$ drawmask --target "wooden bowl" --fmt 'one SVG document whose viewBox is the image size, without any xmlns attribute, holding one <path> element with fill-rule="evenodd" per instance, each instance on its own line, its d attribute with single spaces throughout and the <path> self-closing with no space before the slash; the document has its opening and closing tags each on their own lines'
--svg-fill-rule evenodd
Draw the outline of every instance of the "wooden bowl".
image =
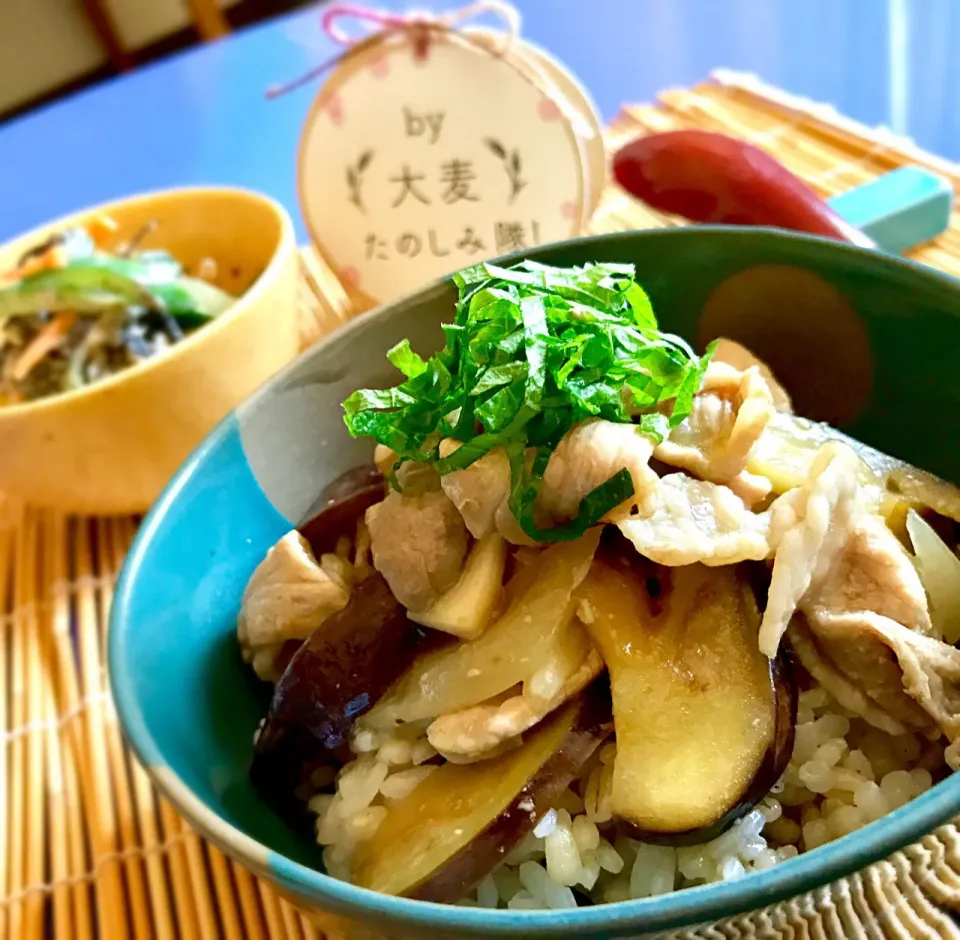
<svg viewBox="0 0 960 940">
<path fill-rule="evenodd" d="M 239 403 L 298 352 L 296 299 L 297 255 L 292 221 L 279 203 L 253 192 L 224 188 L 186 188 L 146 194 L 98 206 L 45 225 L 0 247 L 0 270 L 10 267 L 25 250 L 54 232 L 80 224 L 103 212 L 118 222 L 117 241 L 126 240 L 152 219 L 159 225 L 142 243 L 144 247 L 167 249 L 191 271 L 205 256 L 217 260 L 219 286 L 240 298 L 225 314 L 157 357 L 83 389 L 24 404 L 0 406 L 0 491 L 30 504 L 78 513 L 103 514 L 145 511 L 174 472 L 209 431 Z"/>
</svg>

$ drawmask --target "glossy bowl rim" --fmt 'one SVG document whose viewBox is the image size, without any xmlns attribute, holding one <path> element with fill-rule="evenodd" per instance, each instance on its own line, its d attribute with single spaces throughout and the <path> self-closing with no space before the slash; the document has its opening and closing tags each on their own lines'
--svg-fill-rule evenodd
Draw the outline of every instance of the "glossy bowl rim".
<svg viewBox="0 0 960 940">
<path fill-rule="evenodd" d="M 0 406 L 0 424 L 94 397 L 104 392 L 109 393 L 125 382 L 161 368 L 167 363 L 195 351 L 212 332 L 225 330 L 253 304 L 275 279 L 289 253 L 296 250 L 296 237 L 292 218 L 280 202 L 263 193 L 242 187 L 223 185 L 194 185 L 151 190 L 111 200 L 72 212 L 40 225 L 0 243 L 0 251 L 4 251 L 17 242 L 26 241 L 47 232 L 75 224 L 93 215 L 109 213 L 122 207 L 169 199 L 174 200 L 221 195 L 257 205 L 278 220 L 280 227 L 279 235 L 264 267 L 247 289 L 239 295 L 225 312 L 160 353 L 100 380 L 77 389 L 59 393 L 32 401 Z"/>
<path fill-rule="evenodd" d="M 200 445 L 172 479 L 139 528 L 119 578 L 111 610 L 108 649 L 109 670 L 117 711 L 126 737 L 160 791 L 208 839 L 250 869 L 262 872 L 305 903 L 363 921 L 373 917 L 406 928 L 424 928 L 483 936 L 572 937 L 609 931 L 611 935 L 675 929 L 748 913 L 816 889 L 861 870 L 903 848 L 960 814 L 960 774 L 952 775 L 903 806 L 851 834 L 741 879 L 697 886 L 654 897 L 560 910 L 521 911 L 459 907 L 386 895 L 350 884 L 287 858 L 217 815 L 164 763 L 161 778 L 154 774 L 148 755 L 162 755 L 139 706 L 134 683 L 119 668 L 127 658 L 125 630 L 131 627 L 127 613 L 147 546 L 164 524 L 166 513 L 182 486 L 200 470 L 208 454 L 228 431 L 233 411 Z M 635 230 L 586 236 L 511 254 L 494 263 L 508 263 L 567 246 L 614 243 L 648 237 L 681 239 L 695 237 L 749 240 L 774 238 L 792 240 L 846 255 L 880 268 L 896 269 L 951 289 L 960 300 L 960 280 L 916 261 L 820 237 L 766 227 L 694 226 L 663 229 Z M 444 276 L 352 320 L 335 331 L 338 337 L 394 305 L 405 304 L 451 280 Z M 306 350 L 253 394 L 252 399 L 268 393 L 327 339 Z"/>
</svg>

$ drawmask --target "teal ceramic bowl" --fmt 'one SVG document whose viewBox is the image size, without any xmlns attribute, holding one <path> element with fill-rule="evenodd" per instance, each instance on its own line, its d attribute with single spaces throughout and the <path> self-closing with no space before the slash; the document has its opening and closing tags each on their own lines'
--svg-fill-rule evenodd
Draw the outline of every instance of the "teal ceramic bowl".
<svg viewBox="0 0 960 940">
<path fill-rule="evenodd" d="M 110 635 L 110 673 L 119 714 L 130 741 L 158 787 L 195 827 L 233 858 L 273 883 L 318 922 L 345 937 L 627 937 L 719 919 L 810 890 L 880 859 L 960 813 L 960 775 L 948 779 L 903 808 L 847 837 L 756 875 L 655 898 L 567 911 L 519 912 L 441 906 L 378 895 L 323 875 L 311 831 L 293 832 L 259 799 L 247 777 L 253 734 L 265 705 L 264 692 L 240 658 L 234 625 L 247 579 L 272 542 L 310 516 L 321 488 L 345 470 L 371 458 L 372 444 L 349 438 L 338 405 L 353 389 L 397 381 L 383 354 L 404 336 L 423 354 L 441 344 L 440 322 L 451 316 L 456 291 L 445 280 L 358 319 L 300 357 L 221 424 L 180 470 L 141 528 L 115 596 Z M 689 228 L 589 238 L 538 249 L 533 258 L 563 265 L 597 260 L 634 263 L 664 327 L 699 342 L 719 332 L 743 342 L 768 360 L 795 398 L 798 412 L 835 421 L 866 442 L 958 482 L 960 473 L 960 282 L 903 260 L 808 237 L 755 229 Z"/>
</svg>

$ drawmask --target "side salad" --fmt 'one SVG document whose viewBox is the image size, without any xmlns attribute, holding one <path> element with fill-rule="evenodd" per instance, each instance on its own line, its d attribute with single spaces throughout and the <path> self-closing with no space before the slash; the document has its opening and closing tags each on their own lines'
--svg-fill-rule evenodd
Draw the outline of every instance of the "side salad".
<svg viewBox="0 0 960 940">
<path fill-rule="evenodd" d="M 205 259 L 191 275 L 169 251 L 139 247 L 159 226 L 149 223 L 127 242 L 117 245 L 115 221 L 102 215 L 84 226 L 61 231 L 27 250 L 10 270 L 0 272 L 0 405 L 27 402 L 81 388 L 158 354 L 226 311 L 236 298 L 213 284 L 218 269 L 213 259 Z"/>
</svg>

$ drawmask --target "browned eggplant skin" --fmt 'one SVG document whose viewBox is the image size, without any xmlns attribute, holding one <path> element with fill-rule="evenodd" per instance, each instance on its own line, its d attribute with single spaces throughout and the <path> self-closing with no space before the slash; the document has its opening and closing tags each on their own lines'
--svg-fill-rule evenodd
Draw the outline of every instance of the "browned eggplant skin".
<svg viewBox="0 0 960 940">
<path fill-rule="evenodd" d="M 357 585 L 346 607 L 327 618 L 292 657 L 278 682 L 256 746 L 250 774 L 254 785 L 277 810 L 288 817 L 301 817 L 304 806 L 296 794 L 314 770 L 323 765 L 341 766 L 350 756 L 347 738 L 354 724 L 381 696 L 413 660 L 425 636 L 425 630 L 409 620 L 380 574 L 373 574 Z"/>
<path fill-rule="evenodd" d="M 717 838 L 751 810 L 767 795 L 783 774 L 793 753 L 798 702 L 798 688 L 793 658 L 783 643 L 778 656 L 770 662 L 770 679 L 775 692 L 774 732 L 772 741 L 751 783 L 735 806 L 709 826 L 681 832 L 669 832 L 645 830 L 625 820 L 616 820 L 617 829 L 625 835 L 648 843 L 681 847 L 705 843 Z"/>
<path fill-rule="evenodd" d="M 338 540 L 343 536 L 354 537 L 359 520 L 368 508 L 384 498 L 386 491 L 386 481 L 380 471 L 374 464 L 358 466 L 347 471 L 329 484 L 321 494 L 322 507 L 311 519 L 298 528 L 317 557 L 324 553 L 335 551 Z"/>
<path fill-rule="evenodd" d="M 450 858 L 444 866 L 406 894 L 409 898 L 440 903 L 454 903 L 479 884 L 482 879 L 501 864 L 503 860 L 526 836 L 582 771 L 587 761 L 612 732 L 613 722 L 609 683 L 605 673 L 581 693 L 578 715 L 558 750 L 545 761 L 504 810 L 462 850 Z"/>
</svg>

